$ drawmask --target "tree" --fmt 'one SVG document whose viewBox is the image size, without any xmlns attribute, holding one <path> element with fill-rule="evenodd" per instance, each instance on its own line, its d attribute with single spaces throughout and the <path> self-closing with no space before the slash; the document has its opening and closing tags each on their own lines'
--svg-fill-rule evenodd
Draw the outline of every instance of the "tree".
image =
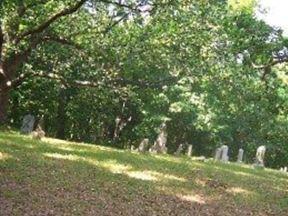
<svg viewBox="0 0 288 216">
<path fill-rule="evenodd" d="M 141 1 L 130 1 L 126 4 L 116 1 L 103 0 L 97 1 L 80 0 L 76 1 L 67 0 L 59 2 L 54 0 L 42 1 L 12 1 L 1 1 L 1 6 L 0 11 L 1 15 L 0 22 L 0 108 L 0 122 L 4 123 L 7 117 L 7 108 L 10 90 L 20 85 L 26 77 L 41 76 L 47 78 L 60 80 L 65 83 L 65 79 L 58 75 L 48 74 L 31 74 L 20 71 L 22 66 L 29 61 L 32 53 L 39 51 L 39 47 L 48 42 L 53 41 L 63 45 L 72 45 L 79 49 L 77 45 L 77 36 L 81 37 L 81 33 L 76 30 L 83 30 L 83 26 L 75 26 L 74 35 L 64 34 L 54 29 L 55 24 L 73 19 L 73 14 L 81 14 L 81 10 L 92 15 L 94 13 L 100 14 L 104 12 L 108 15 L 108 5 L 114 5 L 124 9 L 121 18 L 113 19 L 103 31 L 97 33 L 104 33 L 108 31 L 114 26 L 120 22 L 130 14 L 143 12 L 139 8 L 145 3 Z M 74 81 L 73 84 L 81 86 L 94 86 L 94 84 L 88 82 Z M 84 25 L 88 25 L 88 29 L 94 27 L 85 23 L 80 23 Z"/>
</svg>

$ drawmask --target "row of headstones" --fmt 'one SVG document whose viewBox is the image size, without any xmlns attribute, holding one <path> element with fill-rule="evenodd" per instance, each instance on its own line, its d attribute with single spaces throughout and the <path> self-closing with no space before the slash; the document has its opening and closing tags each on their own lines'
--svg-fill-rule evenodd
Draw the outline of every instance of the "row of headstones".
<svg viewBox="0 0 288 216">
<path fill-rule="evenodd" d="M 166 153 L 167 151 L 167 149 L 166 144 L 167 140 L 166 123 L 162 123 L 160 127 L 160 131 L 153 145 L 149 150 L 149 152 L 154 153 Z M 142 153 L 148 150 L 149 146 L 149 139 L 143 139 L 139 146 L 137 150 Z M 131 146 L 131 150 L 134 150 L 135 147 L 133 146 Z"/>
<path fill-rule="evenodd" d="M 21 129 L 20 130 L 22 134 L 32 134 L 32 137 L 35 139 L 40 139 L 44 137 L 45 136 L 45 132 L 44 132 L 39 124 L 37 126 L 34 132 L 33 130 L 35 126 L 35 121 L 36 121 L 34 116 L 30 114 L 28 114 L 23 117 Z"/>
<path fill-rule="evenodd" d="M 167 139 L 166 122 L 162 123 L 160 127 L 160 131 L 157 137 L 157 138 L 151 148 L 149 148 L 149 139 L 143 139 L 138 148 L 137 151 L 143 153 L 147 151 L 151 152 L 152 153 L 167 153 L 167 146 L 166 148 Z M 175 155 L 180 155 L 184 149 L 183 143 L 182 145 L 181 143 L 175 153 Z M 188 145 L 187 151 L 187 155 L 190 156 L 192 156 L 192 145 Z M 134 150 L 134 146 L 132 146 L 132 150 Z"/>
<path fill-rule="evenodd" d="M 229 147 L 226 145 L 224 145 L 219 148 L 216 149 L 215 155 L 214 159 L 220 161 L 224 162 L 228 162 L 229 161 L 229 157 L 228 155 Z M 264 146 L 260 146 L 259 148 L 258 146 L 256 153 L 256 157 L 255 166 L 264 167 L 264 160 L 266 149 L 266 147 Z M 244 151 L 241 147 L 238 152 L 237 161 L 237 162 L 242 163 L 243 161 Z"/>
<path fill-rule="evenodd" d="M 288 171 L 287 167 L 281 167 L 280 170 L 282 172 L 288 172 Z"/>
<path fill-rule="evenodd" d="M 26 134 L 32 133 L 33 138 L 40 139 L 45 136 L 45 133 L 39 125 L 34 132 L 35 117 L 29 113 L 28 115 L 24 116 L 21 128 L 21 133 Z M 149 152 L 156 153 L 166 153 L 167 151 L 166 144 L 167 140 L 166 125 L 167 124 L 163 123 L 160 128 L 160 132 L 154 144 L 149 150 Z M 227 145 L 224 145 L 216 149 L 215 160 L 223 161 L 224 162 L 228 162 L 229 158 L 228 154 L 229 148 Z M 264 158 L 266 150 L 266 146 L 261 146 L 257 148 L 255 166 L 264 167 Z M 144 139 L 140 144 L 137 150 L 143 154 L 149 147 L 149 139 Z M 243 160 L 244 151 L 241 147 L 238 152 L 237 162 L 241 163 Z M 179 156 L 183 150 L 183 144 L 180 144 L 178 148 L 174 154 Z M 187 155 L 192 157 L 192 150 L 193 146 L 188 144 Z M 287 167 L 283 167 L 279 170 L 287 173 Z"/>
<path fill-rule="evenodd" d="M 156 153 L 166 153 L 167 149 L 165 151 L 161 152 L 154 151 L 155 149 L 155 145 L 157 145 L 157 139 L 154 144 L 150 149 L 149 146 L 149 139 L 146 138 L 142 140 L 138 148 L 136 150 L 134 146 L 131 146 L 131 150 L 133 151 L 135 150 L 141 153 L 149 152 Z M 184 145 L 182 144 L 180 144 L 177 149 L 174 155 L 179 155 L 183 152 L 184 148 Z M 187 156 L 191 157 L 192 155 L 193 146 L 192 145 L 188 145 L 186 155 L 187 153 Z"/>
</svg>

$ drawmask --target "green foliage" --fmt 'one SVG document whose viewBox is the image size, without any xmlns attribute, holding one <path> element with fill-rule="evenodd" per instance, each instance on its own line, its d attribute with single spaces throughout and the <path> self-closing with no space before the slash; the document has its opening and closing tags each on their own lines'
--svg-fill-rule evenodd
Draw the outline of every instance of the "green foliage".
<svg viewBox="0 0 288 216">
<path fill-rule="evenodd" d="M 276 64 L 270 67 L 271 71 L 263 79 L 264 70 L 256 67 L 270 64 L 273 59 L 273 55 L 287 49 L 287 40 L 280 31 L 255 18 L 253 12 L 256 1 L 221 1 L 203 0 L 164 1 L 150 1 L 156 5 L 146 17 L 135 10 L 115 6 L 113 10 L 105 3 L 91 1 L 75 13 L 58 20 L 41 33 L 40 37 L 57 36 L 70 42 L 45 41 L 37 46 L 27 61 L 17 71 L 16 75 L 31 74 L 18 88 L 11 92 L 9 116 L 13 126 L 20 127 L 22 115 L 29 113 L 44 118 L 45 129 L 49 136 L 56 136 L 67 139 L 97 143 L 123 148 L 133 144 L 137 146 L 142 138 L 149 138 L 151 143 L 156 139 L 160 123 L 167 122 L 169 152 L 173 153 L 180 143 L 193 144 L 196 155 L 211 156 L 218 145 L 227 144 L 231 150 L 231 160 L 236 159 L 238 148 L 245 148 L 246 162 L 253 162 L 257 145 L 267 145 L 268 166 L 274 167 L 285 166 L 288 162 L 287 136 L 288 132 L 287 105 L 287 66 Z M 20 19 L 15 8 L 21 8 L 21 1 L 5 1 L 2 18 L 5 28 L 11 37 L 15 36 L 15 32 L 21 33 L 32 28 L 65 7 L 73 5 L 74 1 L 50 1 L 44 2 L 24 1 L 30 8 Z M 25 50 L 29 45 L 28 37 L 16 46 L 7 44 L 5 56 L 16 50 Z M 35 78 L 32 73 L 41 73 L 46 74 L 53 73 L 61 76 L 62 80 L 49 80 L 41 78 Z M 74 81 L 89 81 L 94 83 L 93 88 L 79 88 Z M 115 122 L 119 118 L 123 126 L 119 131 Z M 114 22 L 127 12 L 121 23 Z M 137 1 L 126 1 L 135 7 Z M 111 11 L 115 14 L 116 18 L 111 16 Z"/>
</svg>

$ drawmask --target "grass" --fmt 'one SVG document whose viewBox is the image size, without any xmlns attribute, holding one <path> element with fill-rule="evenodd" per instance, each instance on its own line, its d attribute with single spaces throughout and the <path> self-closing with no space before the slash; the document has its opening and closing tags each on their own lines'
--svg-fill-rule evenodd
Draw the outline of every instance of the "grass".
<svg viewBox="0 0 288 216">
<path fill-rule="evenodd" d="M 186 157 L 176 157 L 165 155 L 149 155 L 92 145 L 68 142 L 54 139 L 46 138 L 42 142 L 33 140 L 28 136 L 22 136 L 15 132 L 0 132 L 0 215 L 134 215 L 283 215 L 287 215 L 288 209 L 288 175 L 274 170 L 256 170 L 246 165 L 217 163 L 212 161 L 206 162 L 198 162 Z"/>
</svg>

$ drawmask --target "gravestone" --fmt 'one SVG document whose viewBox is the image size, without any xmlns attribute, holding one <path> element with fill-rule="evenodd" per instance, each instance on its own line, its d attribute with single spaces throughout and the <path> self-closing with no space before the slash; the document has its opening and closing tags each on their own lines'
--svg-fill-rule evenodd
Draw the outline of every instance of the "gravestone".
<svg viewBox="0 0 288 216">
<path fill-rule="evenodd" d="M 188 145 L 187 156 L 189 157 L 193 156 L 192 155 L 193 146 L 192 145 Z"/>
<path fill-rule="evenodd" d="M 45 133 L 42 129 L 40 125 L 39 124 L 35 131 L 32 132 L 32 138 L 35 139 L 40 140 L 45 137 Z"/>
<path fill-rule="evenodd" d="M 216 150 L 214 159 L 218 161 L 221 159 L 221 148 L 217 148 Z"/>
<path fill-rule="evenodd" d="M 130 149 L 131 151 L 135 151 L 135 146 L 133 145 L 131 145 Z"/>
<path fill-rule="evenodd" d="M 27 116 L 26 114 L 23 118 L 21 129 L 21 133 L 26 134 L 28 134 L 32 132 L 34 128 L 35 118 L 33 115 L 29 114 Z"/>
<path fill-rule="evenodd" d="M 143 139 L 138 148 L 138 152 L 143 153 L 146 151 L 147 151 L 147 150 L 149 146 L 149 139 L 145 138 L 147 139 Z"/>
<path fill-rule="evenodd" d="M 177 149 L 175 153 L 173 154 L 176 155 L 180 155 L 182 153 L 183 149 L 183 144 L 180 144 Z"/>
<path fill-rule="evenodd" d="M 229 149 L 227 145 L 223 145 L 221 148 L 221 161 L 224 162 L 228 162 L 229 160 L 229 158 L 228 153 Z"/>
<path fill-rule="evenodd" d="M 243 161 L 243 157 L 244 151 L 241 147 L 238 152 L 237 162 L 240 163 L 244 162 Z"/>
<path fill-rule="evenodd" d="M 155 153 L 166 153 L 167 151 L 166 144 L 167 140 L 166 123 L 162 123 L 160 127 L 160 132 L 155 142 L 154 141 L 154 145 L 149 149 L 150 152 Z"/>
<path fill-rule="evenodd" d="M 263 169 L 264 165 L 264 160 L 266 149 L 266 148 L 263 144 L 261 147 L 260 145 L 257 149 L 256 154 L 256 160 L 254 166 L 257 167 L 262 167 Z"/>
</svg>

